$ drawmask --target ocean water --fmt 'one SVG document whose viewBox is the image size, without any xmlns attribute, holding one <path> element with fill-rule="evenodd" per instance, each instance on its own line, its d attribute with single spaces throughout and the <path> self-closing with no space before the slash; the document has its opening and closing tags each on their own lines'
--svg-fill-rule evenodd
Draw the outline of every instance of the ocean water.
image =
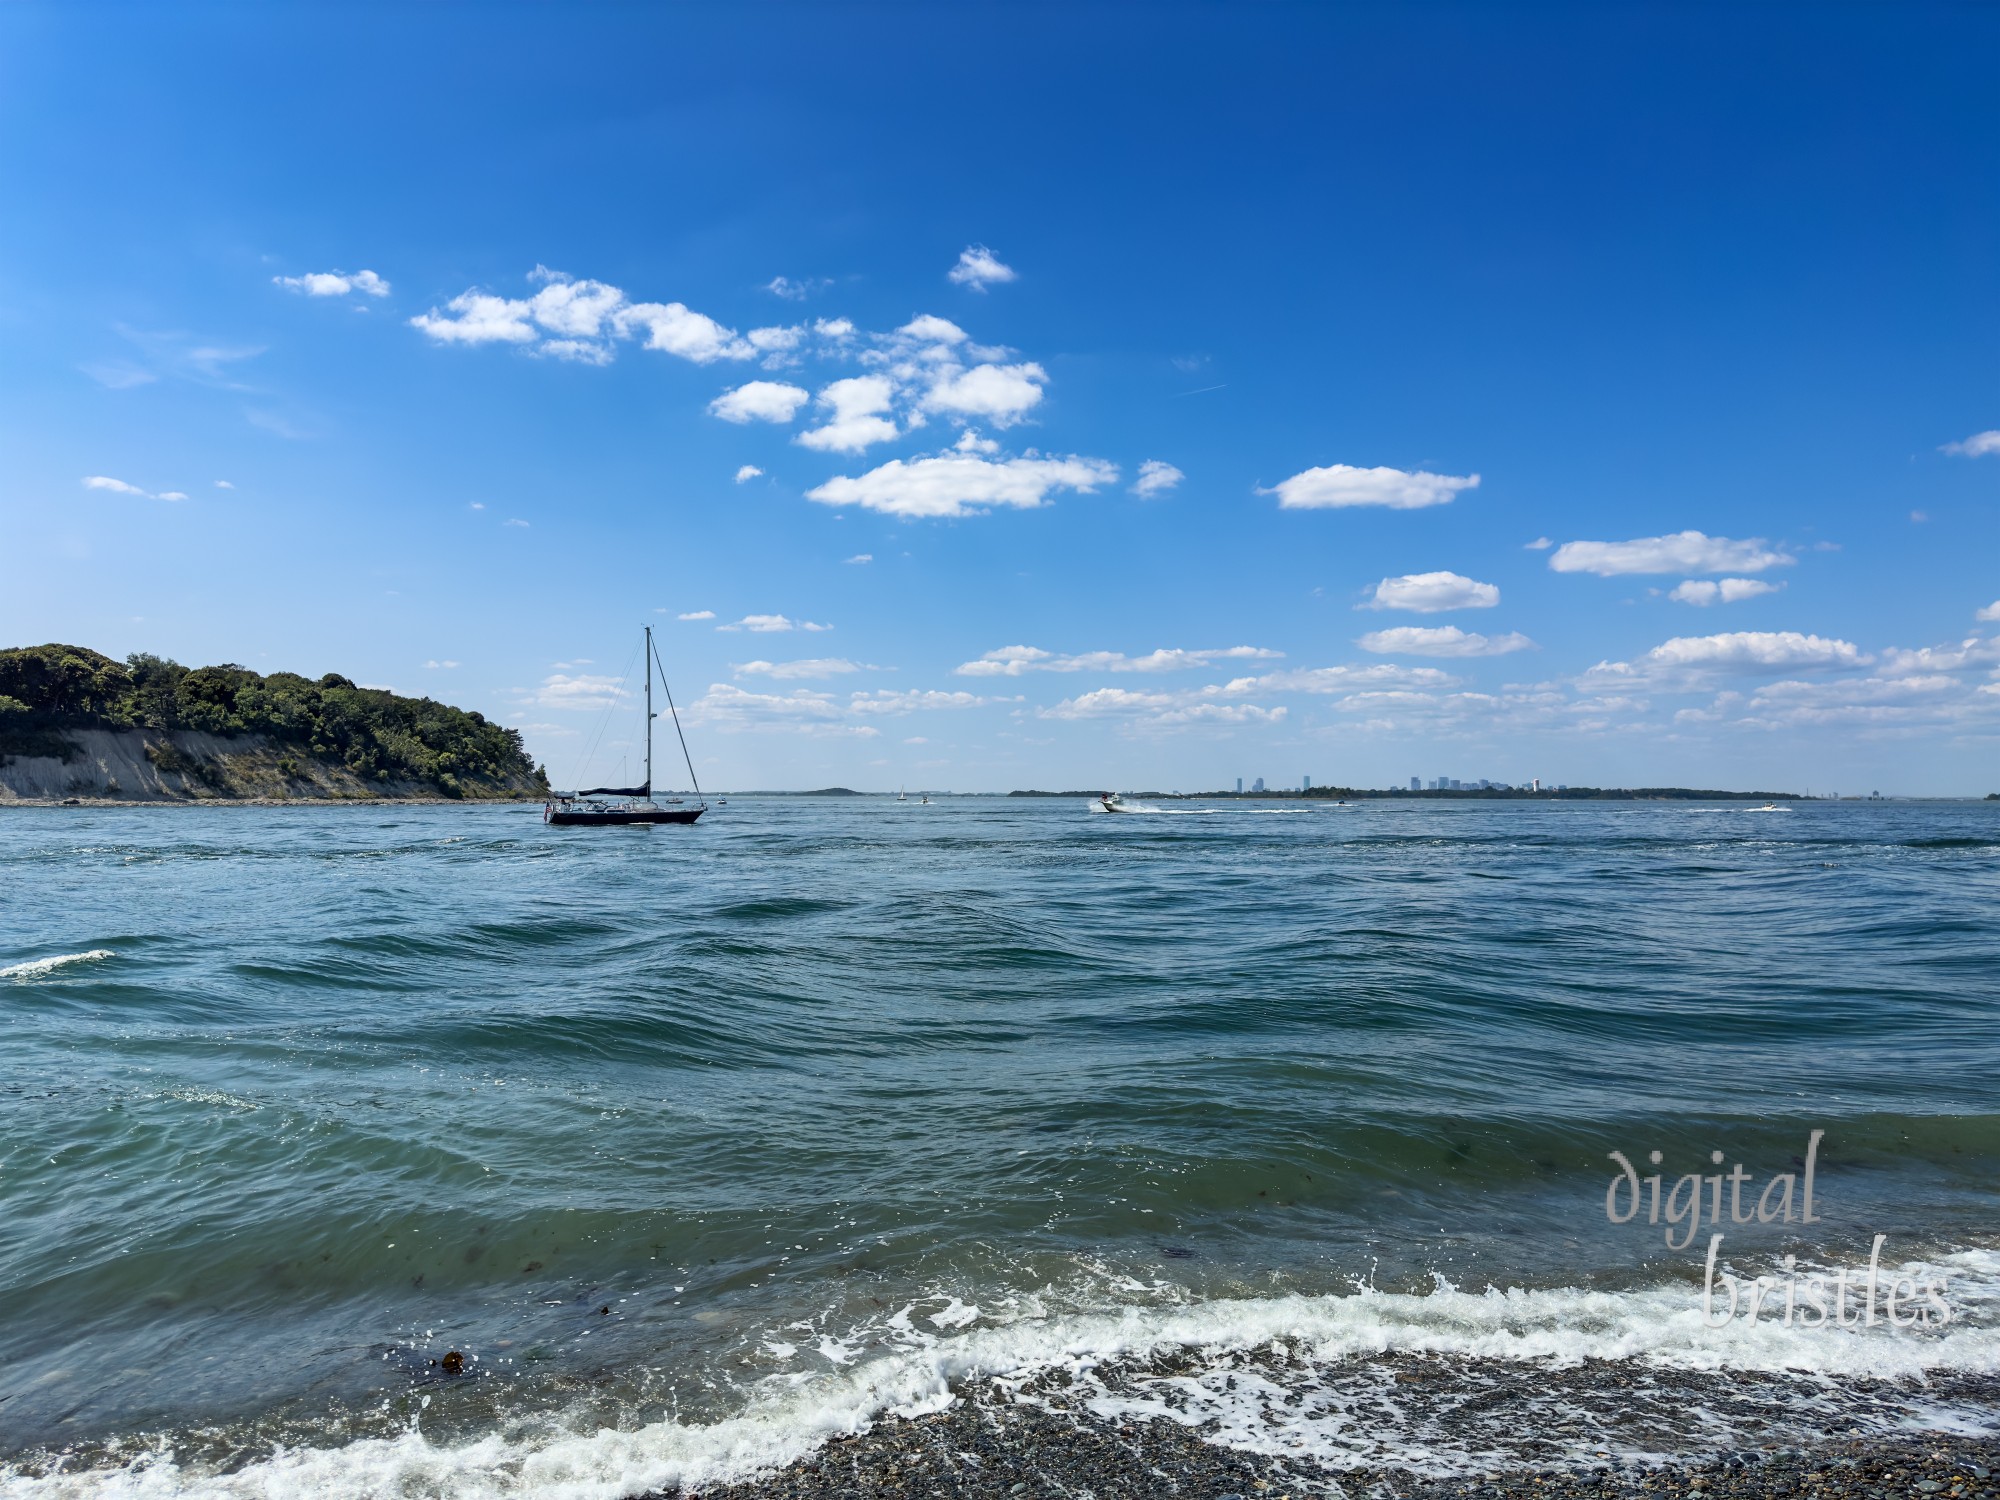
<svg viewBox="0 0 2000 1500">
<path fill-rule="evenodd" d="M 884 1413 L 935 1410 L 968 1380 L 1003 1379 L 1027 1399 L 1058 1373 L 1074 1410 L 1187 1421 L 1218 1442 L 1453 1473 L 1505 1457 L 1492 1418 L 1380 1397 L 1409 1358 L 1509 1388 L 1502 1426 L 1574 1431 L 1577 1452 L 1675 1452 L 1749 1439 L 1745 1422 L 1689 1396 L 1720 1375 L 1771 1393 L 1757 1434 L 1988 1422 L 1951 1382 L 2000 1373 L 2000 807 L 1937 803 L 1747 805 L 1434 803 L 1168 805 L 1117 818 L 1070 800 L 733 797 L 692 829 L 554 830 L 520 807 L 14 809 L 0 816 L 0 1494 L 616 1495 L 755 1472 Z M 1679 1390 L 1640 1432 L 1583 1419 L 1598 1360 Z"/>
</svg>

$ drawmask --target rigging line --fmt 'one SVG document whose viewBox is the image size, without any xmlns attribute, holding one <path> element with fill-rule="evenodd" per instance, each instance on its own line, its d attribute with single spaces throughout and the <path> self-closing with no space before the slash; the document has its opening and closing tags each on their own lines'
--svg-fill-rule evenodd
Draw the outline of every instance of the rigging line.
<svg viewBox="0 0 2000 1500">
<path fill-rule="evenodd" d="M 636 645 L 629 656 L 619 679 L 619 693 L 613 695 L 600 716 L 594 735 L 575 760 L 570 785 L 572 789 L 580 787 L 584 771 L 594 755 L 608 727 L 612 714 L 618 706 L 617 698 L 622 695 L 625 684 L 629 679 L 631 666 L 640 649 Z"/>
<path fill-rule="evenodd" d="M 653 660 L 659 667 L 661 685 L 665 693 L 690 777 L 691 784 L 697 796 L 704 801 L 685 741 L 681 726 L 664 670 L 664 665 L 659 658 L 656 640 L 652 645 Z"/>
</svg>

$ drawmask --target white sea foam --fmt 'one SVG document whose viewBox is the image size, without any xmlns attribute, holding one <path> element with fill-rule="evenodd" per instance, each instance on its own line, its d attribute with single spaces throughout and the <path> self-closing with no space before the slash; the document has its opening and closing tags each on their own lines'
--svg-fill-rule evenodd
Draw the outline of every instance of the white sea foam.
<svg viewBox="0 0 2000 1500">
<path fill-rule="evenodd" d="M 484 1500 L 531 1495 L 566 1500 L 608 1500 L 650 1489 L 709 1486 L 788 1464 L 835 1435 L 861 1431 L 885 1413 L 915 1416 L 949 1406 L 954 1383 L 987 1377 L 1018 1388 L 1040 1375 L 1065 1374 L 1076 1402 L 1101 1415 L 1207 1423 L 1206 1440 L 1339 1463 L 1402 1462 L 1436 1471 L 1482 1467 L 1492 1455 L 1430 1441 L 1418 1417 L 1384 1431 L 1380 1399 L 1367 1408 L 1368 1443 L 1356 1446 L 1357 1399 L 1325 1378 L 1349 1356 L 1432 1354 L 1517 1368 L 1534 1360 L 1558 1368 L 1622 1358 L 1661 1378 L 1733 1371 L 1807 1377 L 1837 1401 L 1842 1377 L 1919 1378 L 1939 1372 L 2000 1373 L 2000 1253 L 1977 1250 L 1939 1259 L 1961 1318 L 1940 1330 L 1788 1329 L 1772 1324 L 1707 1329 L 1686 1284 L 1619 1292 L 1567 1289 L 1466 1292 L 1443 1285 L 1428 1295 L 1377 1292 L 1184 1302 L 1054 1313 L 1038 1298 L 1018 1299 L 1000 1321 L 947 1294 L 906 1306 L 811 1349 L 770 1337 L 766 1355 L 823 1362 L 771 1376 L 750 1389 L 738 1415 L 705 1426 L 665 1420 L 637 1427 L 435 1443 L 419 1430 L 332 1447 L 288 1449 L 226 1475 L 178 1464 L 170 1452 L 150 1452 L 122 1466 L 36 1476 L 0 1469 L 0 1495 L 10 1500 L 164 1500 L 173 1497 L 280 1500 L 326 1495 Z M 1108 1363 L 1188 1353 L 1192 1373 L 1103 1381 Z M 911 1314 L 941 1302 L 943 1313 Z"/>
<path fill-rule="evenodd" d="M 8 978 L 23 979 L 39 977 L 71 964 L 99 961 L 117 956 L 112 950 L 94 949 L 84 952 L 50 957 L 26 962 L 0 969 L 0 979 Z"/>
</svg>

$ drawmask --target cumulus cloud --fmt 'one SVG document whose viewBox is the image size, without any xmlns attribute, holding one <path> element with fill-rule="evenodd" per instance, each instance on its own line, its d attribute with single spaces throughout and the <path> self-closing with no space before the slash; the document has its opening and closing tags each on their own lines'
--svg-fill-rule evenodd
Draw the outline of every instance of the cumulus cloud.
<svg viewBox="0 0 2000 1500">
<path fill-rule="evenodd" d="M 110 476 L 95 475 L 83 477 L 82 484 L 84 488 L 142 498 L 170 501 L 181 501 L 188 498 L 183 492 L 169 491 L 156 493 L 147 491 L 140 487 Z"/>
<path fill-rule="evenodd" d="M 630 695 L 618 678 L 603 675 L 581 674 L 572 675 L 559 672 L 550 675 L 530 696 L 532 702 L 540 707 L 562 710 L 579 710 L 600 709 L 617 704 Z"/>
<path fill-rule="evenodd" d="M 474 344 L 497 342 L 522 344 L 535 342 L 541 336 L 531 324 L 529 304 L 524 300 L 510 299 L 470 290 L 452 299 L 442 312 L 436 308 L 409 319 L 410 324 L 438 343 Z"/>
<path fill-rule="evenodd" d="M 1728 604 L 1778 591 L 1783 585 L 1760 580 L 1739 578 L 1726 578 L 1719 580 L 1686 580 L 1679 584 L 1667 596 L 1674 601 L 1705 607 L 1718 603 Z"/>
<path fill-rule="evenodd" d="M 949 282 L 983 292 L 989 285 L 1008 283 L 1017 279 L 1017 273 L 999 260 L 989 248 L 973 244 L 962 251 L 956 264 L 947 274 Z"/>
<path fill-rule="evenodd" d="M 1296 509 L 1379 506 L 1397 509 L 1415 509 L 1448 503 L 1461 491 L 1478 487 L 1480 475 L 1457 477 L 1379 467 L 1367 468 L 1337 464 L 1306 470 L 1261 493 L 1275 493 L 1281 508 Z"/>
<path fill-rule="evenodd" d="M 762 476 L 765 471 L 755 465 L 743 464 L 735 473 L 734 482 L 740 485 L 754 478 Z"/>
<path fill-rule="evenodd" d="M 877 737 L 879 731 L 866 724 L 843 723 L 843 707 L 831 693 L 800 688 L 789 694 L 758 694 L 727 684 L 714 684 L 685 711 L 688 720 L 728 730 L 767 730 L 864 738 Z"/>
<path fill-rule="evenodd" d="M 1708 536 L 1694 529 L 1679 533 L 1620 542 L 1573 541 L 1556 548 L 1549 560 L 1551 570 L 1568 573 L 1586 572 L 1602 576 L 1680 572 L 1685 573 L 1757 572 L 1794 563 L 1793 556 L 1771 548 L 1762 538 L 1739 540 Z"/>
<path fill-rule="evenodd" d="M 2000 429 L 1979 432 L 1961 440 L 1943 445 L 1942 451 L 1962 456 L 1973 457 L 2000 454 Z"/>
<path fill-rule="evenodd" d="M 680 613 L 676 618 L 681 621 L 703 621 L 715 619 L 714 611 L 705 609 L 696 611 Z"/>
<path fill-rule="evenodd" d="M 1392 688 L 1439 690 L 1457 685 L 1460 679 L 1433 667 L 1412 668 L 1383 663 L 1286 670 L 1251 679 L 1240 679 L 1227 685 L 1230 691 L 1292 691 L 1319 694 L 1345 693 Z"/>
<path fill-rule="evenodd" d="M 1715 671 L 1749 671 L 1790 670 L 1812 667 L 1840 668 L 1861 665 L 1869 661 L 1852 642 L 1792 631 L 1774 632 L 1730 632 L 1698 637 L 1675 637 L 1650 650 L 1640 661 L 1641 666 L 1670 670 Z"/>
<path fill-rule="evenodd" d="M 1032 362 L 1009 365 L 981 364 L 944 374 L 933 383 L 922 400 L 925 409 L 954 416 L 982 418 L 1003 429 L 1021 420 L 1042 398 L 1042 388 L 1048 377 L 1042 366 Z"/>
<path fill-rule="evenodd" d="M 751 614 L 738 621 L 717 626 L 718 631 L 732 632 L 743 631 L 754 633 L 782 633 L 794 631 L 823 632 L 833 629 L 830 625 L 805 621 L 794 621 L 781 614 Z"/>
<path fill-rule="evenodd" d="M 818 679 L 865 670 L 863 666 L 843 658 L 819 658 L 779 662 L 760 660 L 732 665 L 731 670 L 739 676 L 764 676 L 779 680 L 802 679 Z"/>
<path fill-rule="evenodd" d="M 746 359 L 755 351 L 724 325 L 677 302 L 663 304 L 646 302 L 628 305 L 617 312 L 614 325 L 621 336 L 632 337 L 644 332 L 644 347 L 703 364 L 722 359 Z"/>
<path fill-rule="evenodd" d="M 1222 660 L 1269 660 L 1282 658 L 1283 652 L 1248 646 L 1194 650 L 1163 648 L 1137 658 L 1109 650 L 1066 655 L 1018 644 L 992 651 L 955 669 L 956 676 L 1019 676 L 1028 672 L 1068 672 L 1093 671 L 1150 673 L 1205 667 Z"/>
<path fill-rule="evenodd" d="M 959 709 L 983 705 L 991 700 L 963 691 L 915 690 L 895 690 L 880 689 L 870 692 L 856 692 L 851 695 L 848 707 L 851 712 L 866 715 L 902 714 L 922 710 Z"/>
<path fill-rule="evenodd" d="M 829 506 L 856 506 L 906 518 L 954 518 L 983 513 L 992 507 L 1037 508 L 1047 504 L 1052 493 L 1065 489 L 1087 494 L 1118 479 L 1117 466 L 1095 458 L 1025 456 L 994 462 L 971 454 L 953 453 L 910 461 L 893 460 L 857 477 L 837 477 L 807 492 L 807 498 Z"/>
<path fill-rule="evenodd" d="M 2000 621 L 2000 599 L 1995 602 L 1978 610 L 1975 616 L 1977 620 L 1984 622 L 1993 622 Z"/>
<path fill-rule="evenodd" d="M 823 451 L 857 453 L 876 443 L 890 440 L 900 435 L 896 423 L 884 414 L 891 410 L 895 393 L 894 382 L 884 375 L 866 375 L 835 381 L 818 393 L 817 404 L 832 414 L 822 426 L 800 433 L 794 441 L 804 446 Z"/>
<path fill-rule="evenodd" d="M 765 287 L 768 292 L 787 300 L 802 301 L 814 293 L 832 285 L 830 278 L 789 278 L 781 275 L 773 278 Z"/>
<path fill-rule="evenodd" d="M 1129 492 L 1143 499 L 1149 499 L 1171 491 L 1185 478 L 1184 473 L 1172 464 L 1162 461 L 1149 459 L 1140 463 L 1137 479 Z"/>
<path fill-rule="evenodd" d="M 1500 604 L 1500 591 L 1496 585 L 1476 581 L 1449 570 L 1384 578 L 1378 583 L 1372 598 L 1365 607 L 1379 610 L 1390 609 L 1429 613 L 1471 608 L 1490 608 Z"/>
<path fill-rule="evenodd" d="M 1039 718 L 1057 720 L 1130 719 L 1149 727 L 1176 727 L 1210 725 L 1275 724 L 1288 716 L 1285 707 L 1272 708 L 1246 703 L 1212 701 L 1217 689 L 1187 694 L 1141 692 L 1118 688 L 1101 688 L 1036 711 Z"/>
<path fill-rule="evenodd" d="M 1455 626 L 1437 627 L 1404 626 L 1368 633 L 1358 640 L 1360 647 L 1372 653 L 1466 658 L 1502 655 L 1534 647 L 1534 641 L 1517 632 L 1492 637 L 1464 631 Z"/>
<path fill-rule="evenodd" d="M 529 298 L 508 298 L 474 288 L 409 320 L 411 325 L 438 343 L 539 345 L 537 352 L 590 364 L 610 362 L 614 341 L 638 339 L 646 347 L 700 363 L 754 358 L 761 349 L 720 323 L 677 302 L 632 302 L 622 289 L 595 280 L 577 279 L 538 265 L 529 279 L 541 287 Z M 768 343 L 774 330 L 759 330 Z"/>
<path fill-rule="evenodd" d="M 874 555 L 867 553 L 860 553 L 846 558 L 845 563 L 849 565 L 864 565 L 872 563 Z"/>
<path fill-rule="evenodd" d="M 790 423 L 799 408 L 811 399 L 809 392 L 797 386 L 784 383 L 758 380 L 749 382 L 726 392 L 709 403 L 710 414 L 732 423 L 745 424 L 754 420 L 776 423 Z"/>
<path fill-rule="evenodd" d="M 313 297 L 340 297 L 355 292 L 378 298 L 387 296 L 391 289 L 389 283 L 371 270 L 364 270 L 351 274 L 337 271 L 305 274 L 297 277 L 273 277 L 274 284 Z"/>
<path fill-rule="evenodd" d="M 434 659 L 426 661 L 424 665 L 426 669 L 454 669 L 460 666 L 460 662 L 453 660 L 443 660 Z"/>
</svg>

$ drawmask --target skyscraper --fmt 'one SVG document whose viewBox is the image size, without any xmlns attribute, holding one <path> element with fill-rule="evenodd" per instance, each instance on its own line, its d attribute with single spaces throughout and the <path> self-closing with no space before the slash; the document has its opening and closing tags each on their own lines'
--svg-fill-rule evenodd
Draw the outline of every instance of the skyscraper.
<svg viewBox="0 0 2000 1500">
<path fill-rule="evenodd" d="M 1301 788 L 1302 792 L 1310 790 L 1311 786 L 1311 780 L 1309 774 L 1302 777 L 1302 783 Z"/>
<path fill-rule="evenodd" d="M 1418 792 L 1422 790 L 1422 779 L 1416 775 L 1409 778 L 1409 790 L 1413 792 Z"/>
<path fill-rule="evenodd" d="M 1235 789 L 1238 794 L 1241 794 L 1243 790 L 1243 778 L 1237 777 L 1235 783 Z"/>
</svg>

